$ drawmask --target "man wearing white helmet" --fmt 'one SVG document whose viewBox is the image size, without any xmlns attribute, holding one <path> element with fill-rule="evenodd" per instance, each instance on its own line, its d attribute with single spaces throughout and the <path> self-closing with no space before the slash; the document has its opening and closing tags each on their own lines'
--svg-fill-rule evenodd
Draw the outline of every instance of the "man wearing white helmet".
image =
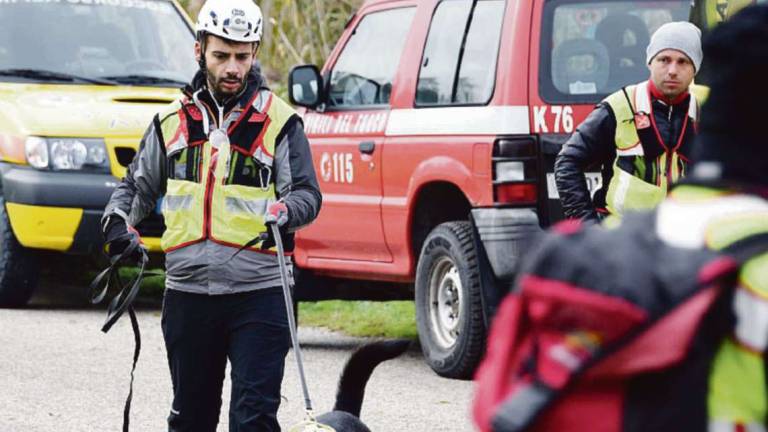
<svg viewBox="0 0 768 432">
<path fill-rule="evenodd" d="M 104 212 L 103 226 L 108 253 L 114 257 L 139 235 L 132 228 L 154 209 L 160 196 L 166 228 L 160 243 L 166 255 L 166 289 L 161 320 L 175 397 L 168 416 L 169 431 L 215 431 L 219 419 L 222 385 L 227 359 L 231 365 L 232 389 L 229 416 L 230 431 L 280 431 L 276 418 L 285 361 L 290 339 L 273 237 L 263 236 L 270 221 L 279 224 L 287 252 L 293 249 L 293 231 L 311 222 L 319 212 L 321 199 L 308 144 L 301 121 L 292 108 L 266 88 L 260 75 L 251 68 L 261 41 L 263 18 L 259 7 L 250 0 L 208 0 L 199 13 L 194 51 L 201 68 L 181 96 L 153 119 L 121 184 L 115 190 Z"/>
</svg>

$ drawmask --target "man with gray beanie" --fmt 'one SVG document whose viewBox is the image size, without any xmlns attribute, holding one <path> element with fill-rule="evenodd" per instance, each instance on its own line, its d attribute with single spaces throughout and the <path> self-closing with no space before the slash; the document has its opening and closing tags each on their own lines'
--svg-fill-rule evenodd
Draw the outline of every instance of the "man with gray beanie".
<svg viewBox="0 0 768 432">
<path fill-rule="evenodd" d="M 555 175 L 557 187 L 566 217 L 598 222 L 608 215 L 621 216 L 626 210 L 654 208 L 666 195 L 669 185 L 681 179 L 686 173 L 699 117 L 699 105 L 694 95 L 687 90 L 702 64 L 701 31 L 689 22 L 670 22 L 659 27 L 653 35 L 646 51 L 650 78 L 646 81 L 625 87 L 605 98 L 577 129 L 563 146 L 555 161 Z M 586 169 L 601 169 L 603 186 L 591 199 L 584 175 Z"/>
</svg>

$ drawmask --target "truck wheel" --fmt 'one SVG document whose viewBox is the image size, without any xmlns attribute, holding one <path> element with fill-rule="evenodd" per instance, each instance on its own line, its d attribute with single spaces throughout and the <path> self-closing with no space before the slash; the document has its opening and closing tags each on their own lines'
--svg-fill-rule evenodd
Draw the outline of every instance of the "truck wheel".
<svg viewBox="0 0 768 432">
<path fill-rule="evenodd" d="M 483 319 L 480 278 L 471 227 L 467 221 L 445 222 L 433 229 L 426 239 L 421 252 L 416 273 L 415 294 L 417 327 L 423 353 L 429 366 L 439 375 L 450 378 L 470 379 L 484 351 L 486 330 Z"/>
<path fill-rule="evenodd" d="M 21 246 L 13 233 L 5 207 L 5 201 L 0 197 L 0 307 L 20 307 L 26 305 L 32 295 L 38 280 L 38 272 L 34 255 L 31 251 Z"/>
</svg>

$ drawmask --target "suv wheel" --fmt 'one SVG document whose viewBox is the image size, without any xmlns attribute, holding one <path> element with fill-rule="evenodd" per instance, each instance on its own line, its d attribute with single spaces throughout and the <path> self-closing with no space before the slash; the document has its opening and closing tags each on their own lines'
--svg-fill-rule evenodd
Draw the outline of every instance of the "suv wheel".
<svg viewBox="0 0 768 432">
<path fill-rule="evenodd" d="M 433 229 L 426 239 L 417 265 L 415 289 L 417 327 L 423 353 L 430 367 L 438 374 L 445 377 L 467 379 L 471 377 L 483 353 L 486 333 L 483 319 L 480 280 L 475 247 L 469 221 L 446 222 Z"/>
<path fill-rule="evenodd" d="M 0 307 L 20 307 L 26 305 L 32 295 L 38 280 L 38 271 L 34 254 L 20 245 L 12 230 L 6 210 L 4 199 L 0 198 Z"/>
</svg>

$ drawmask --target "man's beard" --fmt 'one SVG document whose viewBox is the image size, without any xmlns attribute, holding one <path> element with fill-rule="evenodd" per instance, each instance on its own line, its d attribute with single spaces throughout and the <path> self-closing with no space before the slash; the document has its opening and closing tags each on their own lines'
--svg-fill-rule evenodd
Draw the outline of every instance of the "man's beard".
<svg viewBox="0 0 768 432">
<path fill-rule="evenodd" d="M 214 96 L 219 103 L 225 104 L 232 98 L 240 94 L 244 90 L 248 74 L 249 73 L 244 74 L 244 75 L 240 82 L 240 86 L 233 92 L 224 91 L 219 87 L 225 78 L 217 79 L 206 67 L 206 78 L 209 89 L 212 91 Z"/>
</svg>

